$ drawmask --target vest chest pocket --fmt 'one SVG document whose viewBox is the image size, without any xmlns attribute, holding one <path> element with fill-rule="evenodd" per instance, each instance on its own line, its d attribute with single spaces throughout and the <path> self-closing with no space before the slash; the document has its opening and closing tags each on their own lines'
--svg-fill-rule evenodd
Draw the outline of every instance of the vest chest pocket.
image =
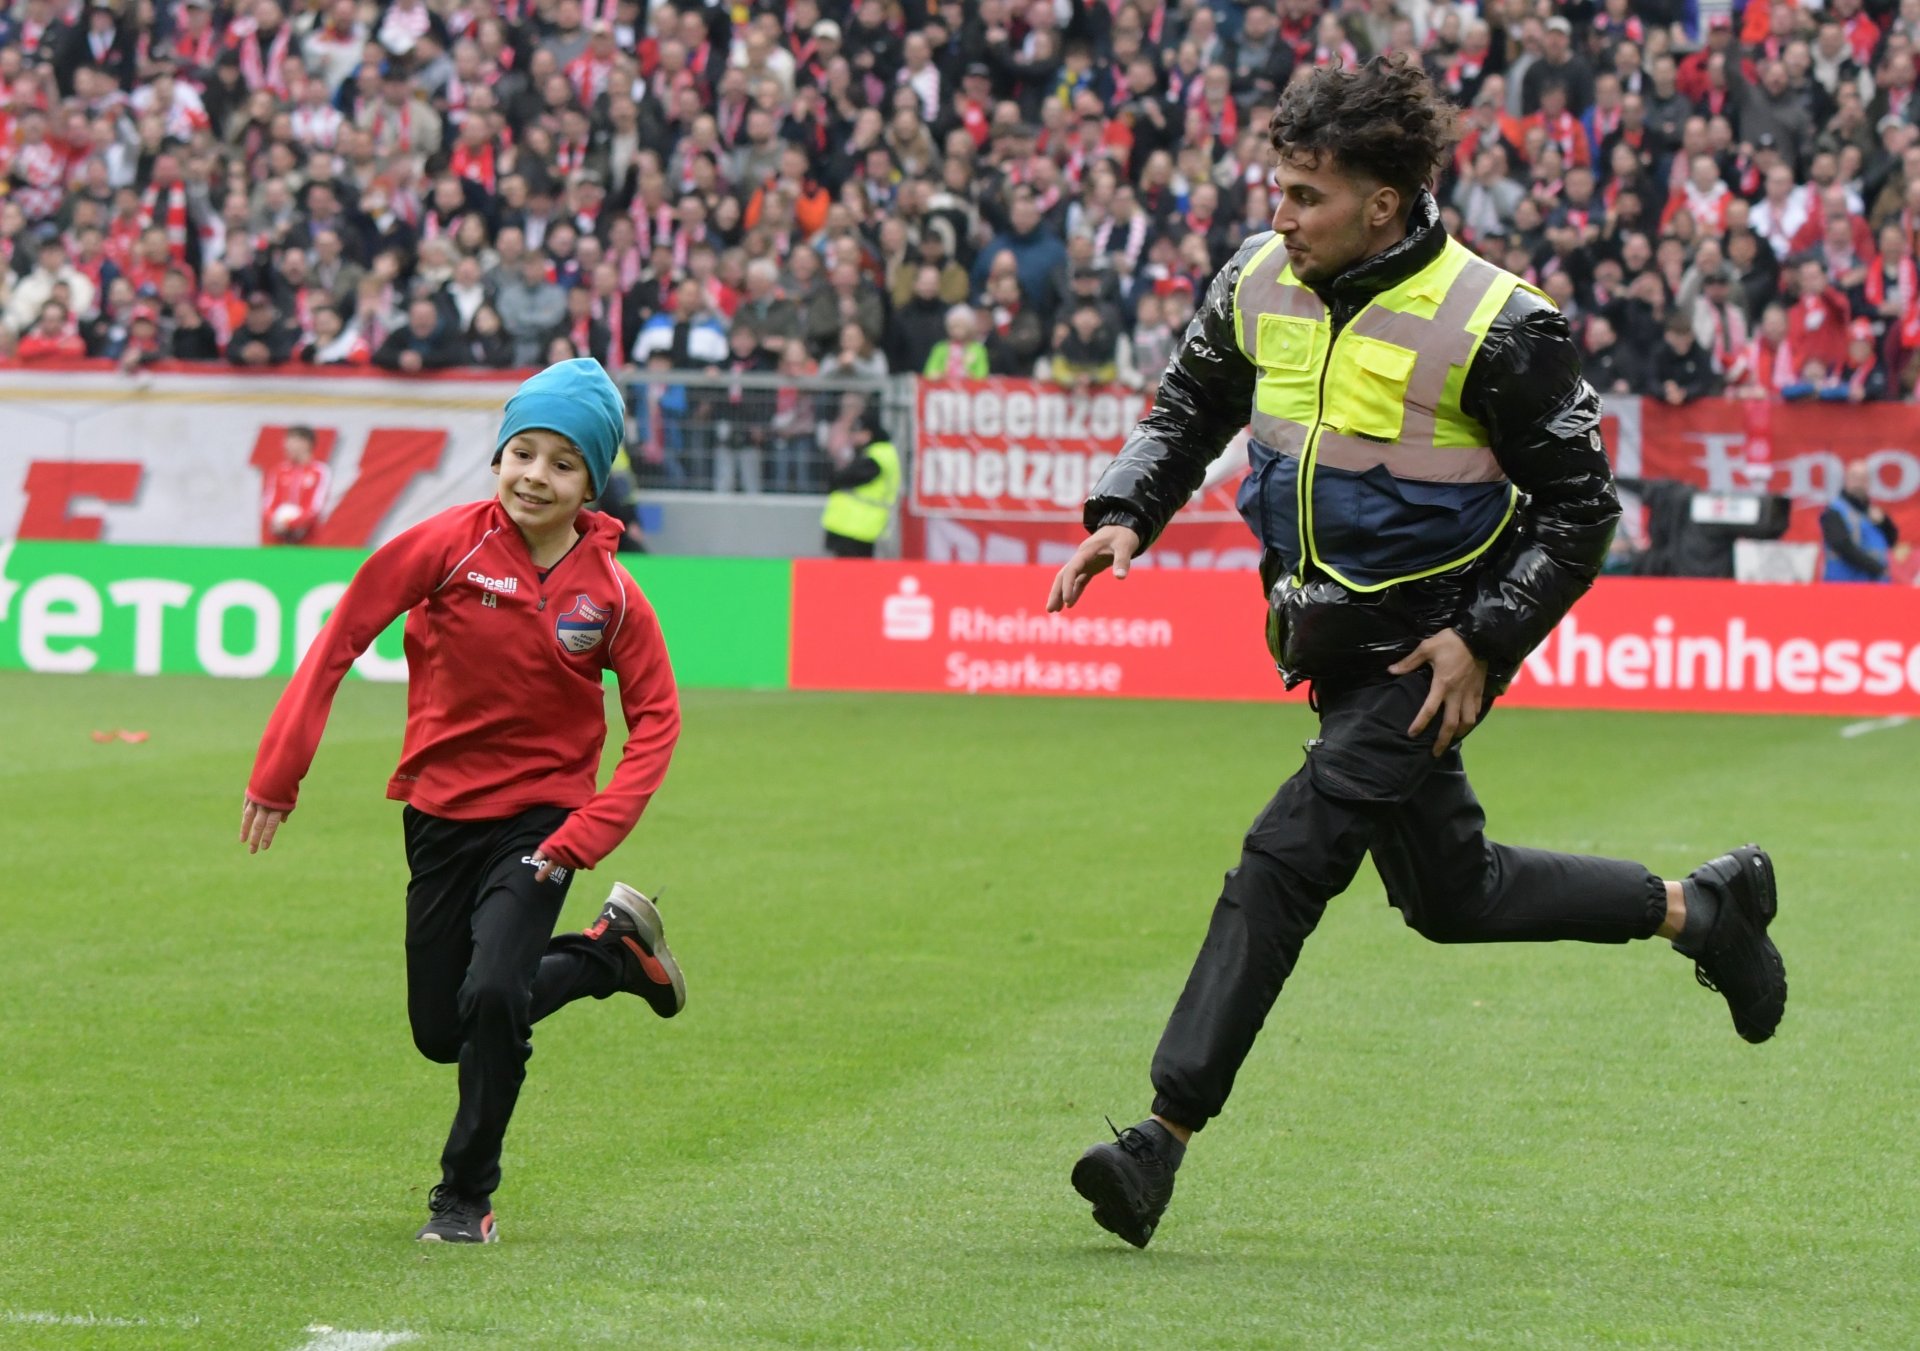
<svg viewBox="0 0 1920 1351">
<path fill-rule="evenodd" d="M 1258 316 L 1256 336 L 1257 365 L 1276 370 L 1301 371 L 1313 369 L 1318 326 L 1313 320 L 1287 315 L 1264 313 Z"/>
<path fill-rule="evenodd" d="M 1328 390 L 1328 420 L 1348 433 L 1382 441 L 1398 441 L 1402 431 L 1409 382 L 1418 356 L 1414 351 L 1376 339 L 1352 335 L 1341 341 L 1343 359 L 1336 362 L 1337 385 Z"/>
</svg>

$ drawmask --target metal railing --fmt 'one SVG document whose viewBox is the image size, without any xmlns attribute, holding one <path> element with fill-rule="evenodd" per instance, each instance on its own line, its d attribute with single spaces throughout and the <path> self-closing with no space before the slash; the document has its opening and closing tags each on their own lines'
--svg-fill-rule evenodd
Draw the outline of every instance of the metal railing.
<svg viewBox="0 0 1920 1351">
<path fill-rule="evenodd" d="M 877 409 L 886 436 L 908 463 L 913 450 L 915 381 L 910 377 L 792 379 L 775 374 L 720 374 L 646 370 L 624 382 L 629 414 L 628 445 L 633 490 L 707 491 L 722 494 L 825 495 L 833 471 L 851 457 L 850 429 L 870 409 Z"/>
</svg>

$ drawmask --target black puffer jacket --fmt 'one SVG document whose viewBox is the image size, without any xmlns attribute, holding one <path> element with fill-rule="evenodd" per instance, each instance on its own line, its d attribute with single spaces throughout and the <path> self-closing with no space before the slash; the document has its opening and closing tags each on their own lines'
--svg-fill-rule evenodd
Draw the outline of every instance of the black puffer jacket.
<svg viewBox="0 0 1920 1351">
<path fill-rule="evenodd" d="M 1499 541 L 1472 563 L 1448 573 L 1365 594 L 1353 592 L 1309 566 L 1304 578 L 1282 576 L 1277 554 L 1269 550 L 1261 570 L 1272 608 L 1268 643 L 1289 686 L 1307 679 L 1342 681 L 1374 675 L 1439 630 L 1452 626 L 1489 666 L 1489 693 L 1499 691 L 1599 574 L 1620 512 L 1599 431 L 1601 400 L 1581 374 L 1580 356 L 1563 315 L 1531 292 L 1519 287 L 1501 310 L 1472 362 L 1462 393 L 1462 409 L 1484 425 L 1500 468 L 1524 496 Z M 1247 240 L 1215 279 L 1159 386 L 1155 404 L 1094 487 L 1083 514 L 1088 529 L 1126 524 L 1149 545 L 1200 484 L 1206 468 L 1250 417 L 1258 371 L 1236 345 L 1233 295 L 1241 270 L 1270 234 Z M 1434 201 L 1424 192 L 1412 211 L 1416 226 L 1401 243 L 1356 265 L 1319 290 L 1337 333 L 1379 292 L 1430 263 L 1446 244 Z"/>
</svg>

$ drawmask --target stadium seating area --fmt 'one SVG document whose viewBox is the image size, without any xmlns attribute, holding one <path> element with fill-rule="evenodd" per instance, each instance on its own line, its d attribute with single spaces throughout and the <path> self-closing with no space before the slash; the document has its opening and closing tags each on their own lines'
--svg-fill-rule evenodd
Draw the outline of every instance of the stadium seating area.
<svg viewBox="0 0 1920 1351">
<path fill-rule="evenodd" d="M 1920 0 L 1721 6 L 1674 0 L 1443 6 L 1422 0 L 1280 1 L 1277 7 L 1193 0 L 829 0 L 645 9 L 630 0 L 140 0 L 82 4 L 19 0 L 0 21 L 6 196 L 0 207 L 0 345 L 19 362 L 108 357 L 131 369 L 149 361 L 506 368 L 588 353 L 610 366 L 835 374 L 1040 375 L 1071 383 L 1151 383 L 1213 271 L 1269 214 L 1264 126 L 1278 89 L 1316 65 L 1408 50 L 1466 110 L 1463 141 L 1438 197 L 1459 235 L 1551 293 L 1573 318 L 1600 387 L 1681 402 L 1715 392 L 1836 400 L 1897 398 L 1909 389 L 1920 341 L 1920 105 L 1913 97 Z"/>
</svg>

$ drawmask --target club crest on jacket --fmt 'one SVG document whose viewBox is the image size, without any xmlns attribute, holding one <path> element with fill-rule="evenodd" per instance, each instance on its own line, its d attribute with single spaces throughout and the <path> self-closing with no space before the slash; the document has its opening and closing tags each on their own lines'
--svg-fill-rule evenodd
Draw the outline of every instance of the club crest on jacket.
<svg viewBox="0 0 1920 1351">
<path fill-rule="evenodd" d="M 573 605 L 558 615 L 556 621 L 556 635 L 563 646 L 571 653 L 578 654 L 587 652 L 601 642 L 611 613 L 611 609 L 595 606 L 586 594 L 576 594 Z"/>
</svg>

